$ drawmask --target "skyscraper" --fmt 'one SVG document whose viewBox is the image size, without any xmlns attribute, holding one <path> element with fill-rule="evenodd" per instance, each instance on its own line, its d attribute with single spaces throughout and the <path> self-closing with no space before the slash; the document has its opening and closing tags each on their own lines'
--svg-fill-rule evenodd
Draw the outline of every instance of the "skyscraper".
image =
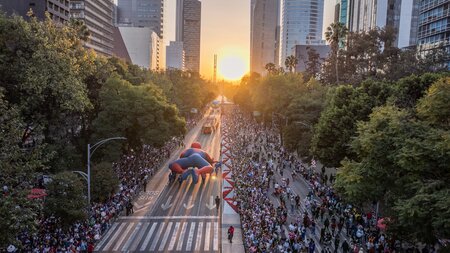
<svg viewBox="0 0 450 253">
<path fill-rule="evenodd" d="M 431 49 L 439 47 L 444 47 L 448 55 L 450 55 L 450 0 L 420 0 L 419 6 L 418 37 L 418 42 L 420 49 L 425 51 Z"/>
<path fill-rule="evenodd" d="M 418 0 L 348 0 L 348 6 L 349 10 L 348 15 L 348 22 L 347 26 L 350 31 L 357 32 L 366 31 L 377 28 L 377 27 L 382 28 L 386 26 L 390 26 L 396 29 L 397 33 L 396 46 L 400 48 L 407 47 L 415 45 L 417 40 L 418 18 Z"/>
<path fill-rule="evenodd" d="M 85 45 L 86 47 L 94 50 L 98 53 L 108 56 L 112 56 L 113 52 L 113 0 L 70 0 L 70 14 L 71 18 L 82 20 L 88 28 L 91 34 L 89 41 Z"/>
<path fill-rule="evenodd" d="M 284 66 L 285 59 L 289 56 L 292 55 L 296 45 L 317 45 L 322 43 L 322 30 L 323 22 L 324 0 L 281 0 L 281 16 L 280 51 L 279 62 L 280 66 Z"/>
<path fill-rule="evenodd" d="M 118 0 L 117 13 L 117 23 L 121 26 L 148 27 L 160 36 L 160 38 L 163 38 L 164 2 L 164 0 Z"/>
<path fill-rule="evenodd" d="M 182 41 L 185 54 L 185 69 L 190 71 L 199 72 L 200 68 L 200 47 L 201 25 L 201 2 L 198 0 L 177 0 L 176 21 L 176 41 Z"/>
<path fill-rule="evenodd" d="M 265 70 L 265 65 L 268 63 L 278 63 L 278 54 L 276 53 L 279 40 L 279 23 L 279 7 L 280 3 L 279 0 L 251 0 L 251 12 L 250 57 L 250 71 L 262 74 Z"/>
<path fill-rule="evenodd" d="M 34 16 L 41 20 L 45 19 L 45 12 L 48 12 L 52 20 L 62 23 L 68 21 L 70 15 L 69 0 L 41 0 L 37 1 L 23 0 L 13 0 L 15 1 L 7 0 L 0 0 L 0 9 L 4 11 L 8 14 L 14 14 L 19 15 L 25 17 L 30 9 L 33 11 Z"/>
<path fill-rule="evenodd" d="M 185 53 L 183 47 L 183 43 L 179 41 L 170 41 L 170 45 L 166 47 L 166 68 L 169 69 L 173 69 L 184 70 L 185 60 Z"/>
</svg>

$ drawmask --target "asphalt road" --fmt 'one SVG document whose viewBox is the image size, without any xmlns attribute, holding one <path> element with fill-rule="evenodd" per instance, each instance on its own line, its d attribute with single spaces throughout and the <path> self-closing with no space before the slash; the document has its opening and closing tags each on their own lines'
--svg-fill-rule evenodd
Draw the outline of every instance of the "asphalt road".
<svg viewBox="0 0 450 253">
<path fill-rule="evenodd" d="M 164 187 L 156 201 L 146 210 L 137 212 L 133 215 L 119 218 L 113 225 L 96 247 L 96 252 L 218 252 L 220 248 L 221 233 L 220 214 L 214 202 L 214 198 L 221 195 L 221 172 L 217 176 L 207 175 L 205 182 L 200 178 L 198 184 L 193 184 L 190 178 L 180 185 L 177 181 Z M 213 159 L 218 160 L 220 153 L 220 127 L 210 135 L 201 134 L 201 127 L 202 121 L 187 135 L 186 140 L 194 140 L 202 143 L 202 148 L 210 154 Z M 155 176 L 152 180 L 162 181 L 161 177 Z M 164 168 L 167 172 L 163 172 L 164 176 L 168 175 L 167 163 Z M 149 185 L 153 184 L 161 184 L 161 182 L 149 182 Z"/>
</svg>

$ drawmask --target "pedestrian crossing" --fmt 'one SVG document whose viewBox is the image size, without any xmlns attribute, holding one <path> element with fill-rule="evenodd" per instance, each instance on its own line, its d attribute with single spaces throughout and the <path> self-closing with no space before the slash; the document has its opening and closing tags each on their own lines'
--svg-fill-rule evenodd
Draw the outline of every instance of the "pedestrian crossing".
<svg viewBox="0 0 450 253">
<path fill-rule="evenodd" d="M 97 245 L 95 249 L 96 252 L 188 252 L 215 252 L 219 251 L 219 223 L 217 218 L 213 219 L 173 220 L 174 219 L 155 220 L 148 219 L 144 220 L 120 220 L 112 225 L 109 231 L 104 235 L 102 239 Z"/>
</svg>

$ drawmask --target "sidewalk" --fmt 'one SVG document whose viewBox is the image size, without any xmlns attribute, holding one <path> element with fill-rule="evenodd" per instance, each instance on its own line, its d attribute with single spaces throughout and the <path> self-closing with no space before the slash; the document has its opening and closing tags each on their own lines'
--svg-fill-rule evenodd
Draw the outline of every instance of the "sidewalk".
<svg viewBox="0 0 450 253">
<path fill-rule="evenodd" d="M 232 178 L 233 171 L 232 154 L 230 148 L 230 141 L 225 130 L 222 130 L 221 153 L 220 161 L 222 161 L 222 175 L 223 179 L 222 188 L 222 196 L 223 202 L 221 228 L 222 226 L 222 253 L 244 253 L 245 249 L 243 241 L 243 237 L 241 225 L 240 216 L 237 212 L 237 208 L 234 204 L 234 182 Z M 228 236 L 227 231 L 230 226 L 234 226 L 234 234 L 232 242 L 231 244 L 228 240 Z"/>
</svg>

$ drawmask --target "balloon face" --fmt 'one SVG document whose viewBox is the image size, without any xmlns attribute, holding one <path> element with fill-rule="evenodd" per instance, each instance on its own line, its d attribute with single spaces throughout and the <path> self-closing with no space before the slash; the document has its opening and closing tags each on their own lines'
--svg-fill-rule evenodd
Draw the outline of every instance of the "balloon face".
<svg viewBox="0 0 450 253">
<path fill-rule="evenodd" d="M 198 142 L 194 142 L 191 144 L 191 148 L 201 149 L 202 148 L 200 143 Z"/>
</svg>

